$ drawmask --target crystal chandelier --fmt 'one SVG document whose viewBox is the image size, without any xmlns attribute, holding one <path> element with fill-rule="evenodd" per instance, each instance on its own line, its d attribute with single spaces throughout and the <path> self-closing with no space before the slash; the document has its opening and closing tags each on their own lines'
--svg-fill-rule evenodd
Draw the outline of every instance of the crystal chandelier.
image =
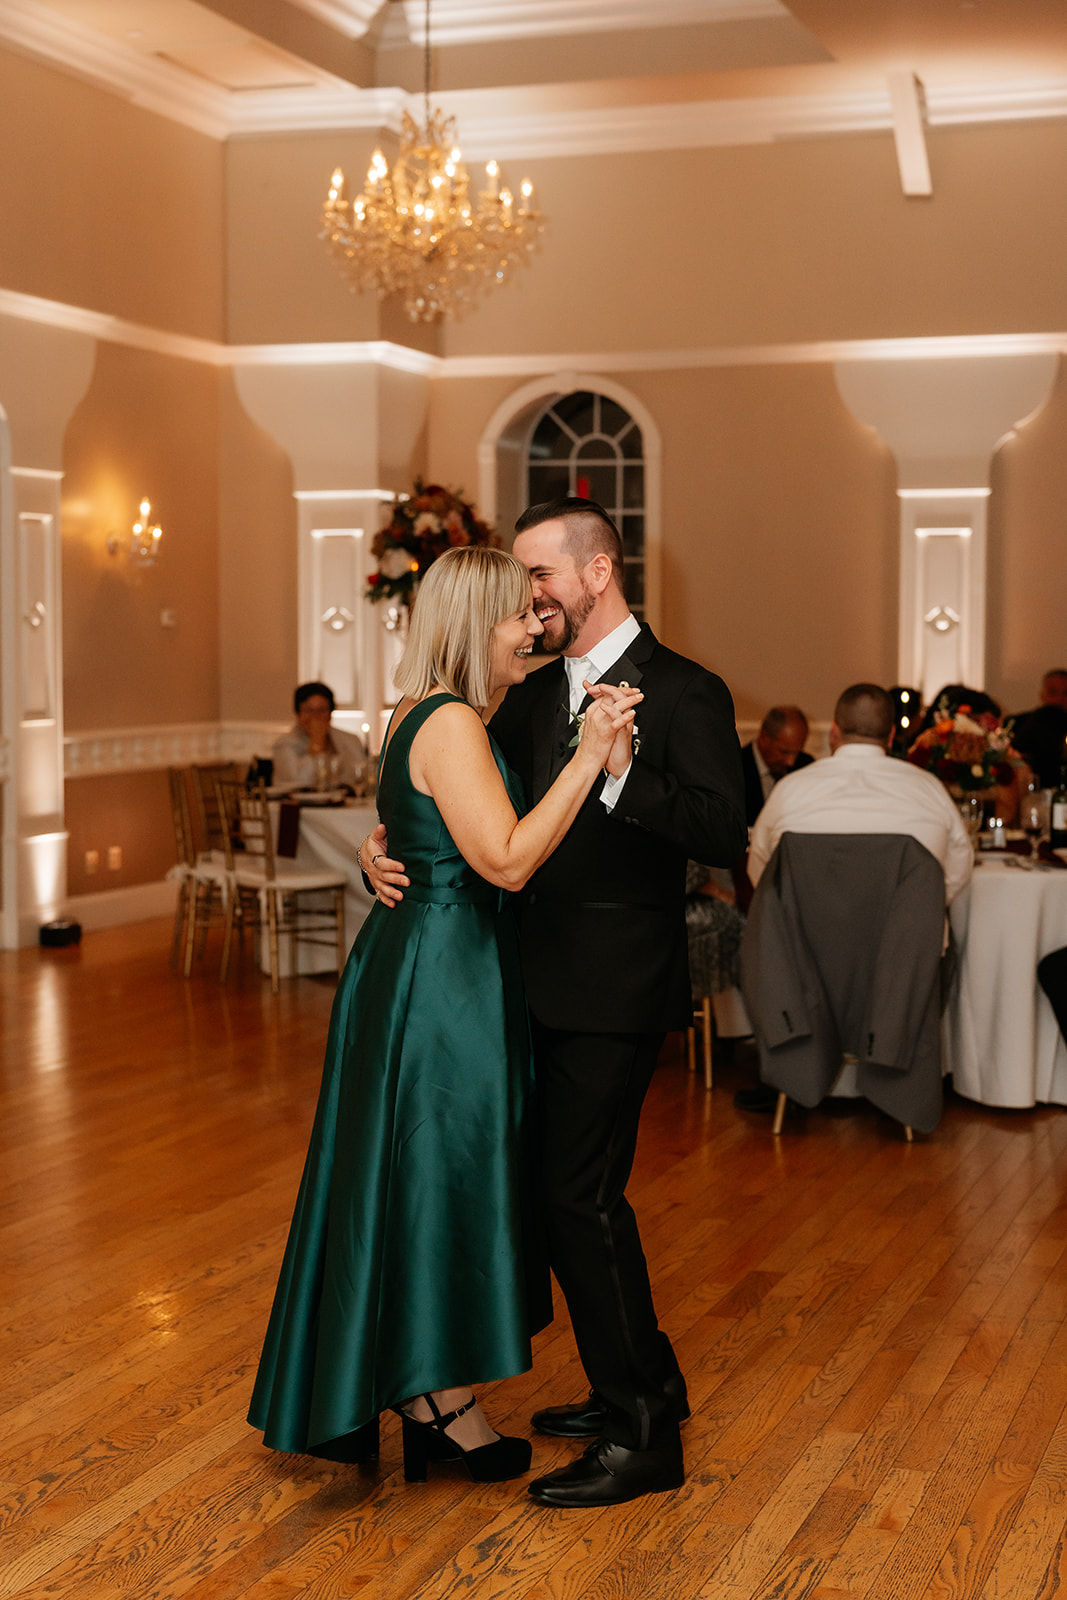
<svg viewBox="0 0 1067 1600">
<path fill-rule="evenodd" d="M 426 0 L 424 68 L 424 127 L 404 112 L 399 155 L 391 172 L 380 149 L 375 151 L 361 195 L 346 200 L 343 171 L 335 169 L 323 211 L 322 240 L 355 291 L 374 287 L 379 297 L 401 295 L 410 320 L 427 322 L 449 315 L 459 318 L 492 286 L 505 280 L 512 267 L 528 259 L 544 226 L 541 214 L 531 205 L 532 185 L 524 179 L 518 199 L 501 183 L 498 163 L 492 159 L 486 166 L 486 186 L 472 201 L 467 170 L 460 159 L 454 119 L 430 108 L 430 0 Z"/>
</svg>

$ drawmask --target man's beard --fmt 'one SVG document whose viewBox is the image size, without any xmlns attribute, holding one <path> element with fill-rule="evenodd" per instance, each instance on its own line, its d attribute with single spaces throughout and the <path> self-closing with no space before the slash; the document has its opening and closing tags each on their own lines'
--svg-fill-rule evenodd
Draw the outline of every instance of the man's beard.
<svg viewBox="0 0 1067 1600">
<path fill-rule="evenodd" d="M 596 605 L 596 595 L 583 585 L 582 592 L 578 600 L 569 608 L 558 601 L 552 602 L 560 607 L 558 620 L 562 622 L 562 631 L 558 640 L 554 638 L 550 640 L 546 631 L 537 642 L 535 649 L 539 648 L 542 653 L 561 653 L 567 651 L 579 635 Z"/>
</svg>

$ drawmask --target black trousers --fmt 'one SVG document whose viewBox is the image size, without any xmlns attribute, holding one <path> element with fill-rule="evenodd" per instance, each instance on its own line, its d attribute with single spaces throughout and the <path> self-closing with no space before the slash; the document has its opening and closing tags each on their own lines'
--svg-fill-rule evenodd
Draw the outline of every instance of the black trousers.
<svg viewBox="0 0 1067 1600">
<path fill-rule="evenodd" d="M 585 1034 L 552 1030 L 533 1019 L 542 1180 L 551 1266 L 567 1302 L 578 1351 L 591 1385 L 606 1406 L 606 1438 L 632 1449 L 656 1448 L 677 1437 L 677 1418 L 664 1393 L 664 1381 L 678 1366 L 667 1337 L 659 1331 L 635 1215 L 625 1195 L 636 1146 L 639 1116 L 664 1035 Z"/>
</svg>

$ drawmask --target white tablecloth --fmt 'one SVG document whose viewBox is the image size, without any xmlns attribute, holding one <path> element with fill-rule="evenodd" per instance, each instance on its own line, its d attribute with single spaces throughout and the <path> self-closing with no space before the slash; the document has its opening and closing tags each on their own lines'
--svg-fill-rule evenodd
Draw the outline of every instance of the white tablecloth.
<svg viewBox="0 0 1067 1600">
<path fill-rule="evenodd" d="M 1000 859 L 987 855 L 980 857 L 971 884 L 952 905 L 950 917 L 959 953 L 959 978 L 943 1020 L 947 1071 L 952 1071 L 955 1089 L 966 1097 L 991 1106 L 1026 1108 L 1040 1101 L 1067 1104 L 1067 1048 L 1051 1008 L 1036 980 L 1036 965 L 1044 955 L 1067 944 L 1067 870 L 1031 870 L 1017 858 Z"/>
<path fill-rule="evenodd" d="M 346 951 L 350 948 L 374 901 L 365 890 L 356 857 L 360 843 L 377 824 L 378 818 L 375 808 L 364 804 L 328 807 L 306 806 L 301 807 L 297 851 L 292 864 L 308 871 L 328 870 L 345 874 L 348 881 L 344 896 Z M 324 946 L 299 945 L 297 949 L 298 968 L 301 974 L 335 970 L 335 962 L 329 949 Z M 288 939 L 281 940 L 280 962 L 282 975 L 288 975 Z M 276 839 L 279 807 L 272 804 Z M 284 873 L 288 858 L 279 858 L 280 868 Z"/>
</svg>

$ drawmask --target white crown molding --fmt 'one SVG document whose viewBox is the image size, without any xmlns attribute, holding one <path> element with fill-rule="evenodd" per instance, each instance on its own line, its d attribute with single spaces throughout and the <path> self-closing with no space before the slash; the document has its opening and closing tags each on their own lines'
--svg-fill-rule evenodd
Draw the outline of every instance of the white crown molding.
<svg viewBox="0 0 1067 1600">
<path fill-rule="evenodd" d="M 1067 332 L 1012 335 L 1001 334 L 712 347 L 679 349 L 498 356 L 443 357 L 436 375 L 443 378 L 530 377 L 581 370 L 603 373 L 825 363 L 880 360 L 939 360 L 1041 353 L 1067 354 Z"/>
<path fill-rule="evenodd" d="M 486 109 L 487 98 L 467 90 L 436 95 L 435 102 L 457 121 L 463 153 L 468 159 L 520 159 L 637 153 L 658 150 L 739 146 L 789 139 L 836 136 L 894 129 L 893 109 L 888 85 L 868 91 L 640 105 L 577 107 L 563 111 L 522 111 L 507 113 Z M 976 88 L 926 89 L 927 123 L 931 127 L 1067 116 L 1067 79 L 1002 84 L 990 90 Z"/>
<path fill-rule="evenodd" d="M 386 0 L 292 0 L 293 4 L 326 23 L 347 38 L 355 40 L 364 37 L 371 23 Z"/>
<path fill-rule="evenodd" d="M 441 358 L 386 341 L 259 345 L 231 345 L 157 329 L 108 314 L 0 288 L 0 315 L 34 322 L 137 349 L 220 367 L 267 365 L 375 365 L 415 375 L 430 375 L 438 371 Z"/>
<path fill-rule="evenodd" d="M 255 366 L 373 365 L 429 378 L 533 377 L 582 370 L 602 373 L 815 363 L 862 360 L 936 360 L 1054 353 L 1067 355 L 1067 331 L 684 348 L 440 357 L 385 341 L 290 344 L 232 345 L 171 333 L 79 307 L 0 289 L 0 314 L 37 322 L 139 349 L 220 367 Z"/>
<path fill-rule="evenodd" d="M 614 32 L 695 24 L 704 25 L 789 16 L 780 0 L 657 0 L 654 6 L 647 0 L 510 0 L 503 6 L 499 0 L 434 0 L 430 34 L 433 47 L 538 37 L 562 37 L 610 31 Z M 410 40 L 422 46 L 425 36 L 425 0 L 404 0 L 404 9 Z"/>
<path fill-rule="evenodd" d="M 241 133 L 324 127 L 398 127 L 408 97 L 396 90 L 360 89 L 305 63 L 308 75 L 317 80 L 315 86 L 261 90 L 229 90 L 27 0 L 0 0 L 0 41 L 14 50 L 67 72 L 129 102 L 219 140 Z"/>
<path fill-rule="evenodd" d="M 0 288 L 0 314 L 78 333 L 94 338 L 184 359 L 216 365 L 229 365 L 228 347 L 216 342 L 141 325 L 113 315 Z"/>
<path fill-rule="evenodd" d="M 378 340 L 357 342 L 223 346 L 216 347 L 220 353 L 218 364 L 235 366 L 280 365 L 377 365 L 419 376 L 435 375 L 440 369 L 441 357 L 390 342 Z"/>
<path fill-rule="evenodd" d="M 472 157 L 523 158 L 633 153 L 644 150 L 740 145 L 797 137 L 826 136 L 892 128 L 892 112 L 888 88 L 864 93 L 801 95 L 668 104 L 509 111 L 500 90 L 460 91 L 435 97 L 441 108 L 458 119 L 465 152 Z M 390 88 L 362 89 L 308 66 L 317 83 L 307 87 L 232 92 L 27 0 L 0 0 L 0 41 L 26 55 L 62 69 L 136 105 L 217 139 L 285 131 L 389 129 L 398 132 L 404 110 L 421 115 L 421 97 Z M 511 29 L 522 14 L 531 28 L 539 16 L 546 32 L 587 32 L 610 26 L 661 26 L 695 6 L 703 19 L 724 20 L 735 12 L 748 16 L 782 14 L 776 0 L 755 0 L 751 7 L 710 0 L 660 0 L 654 9 L 644 0 L 540 0 L 505 11 Z M 1067 116 L 1067 80 L 1060 78 L 976 85 L 925 85 L 928 126 Z M 488 28 L 489 0 L 458 0 L 448 11 L 458 29 Z M 359 17 L 372 0 L 314 0 L 314 4 Z M 499 36 L 499 0 L 492 0 Z M 436 19 L 431 34 L 441 43 Z"/>
</svg>

